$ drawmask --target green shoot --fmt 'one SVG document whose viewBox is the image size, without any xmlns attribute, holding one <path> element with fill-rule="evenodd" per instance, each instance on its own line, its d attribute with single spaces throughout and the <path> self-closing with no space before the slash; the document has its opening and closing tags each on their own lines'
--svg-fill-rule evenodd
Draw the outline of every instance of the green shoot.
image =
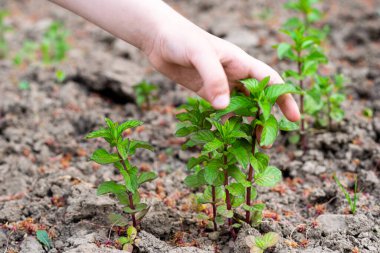
<svg viewBox="0 0 380 253">
<path fill-rule="evenodd" d="M 156 90 L 157 90 L 157 86 L 156 86 L 145 81 L 143 81 L 133 87 L 135 92 L 136 98 L 136 102 L 139 107 L 147 106 L 145 107 L 149 110 L 151 107 L 151 102 L 152 92 Z"/>
<path fill-rule="evenodd" d="M 5 24 L 5 19 L 8 15 L 8 12 L 0 9 L 0 59 L 5 58 L 7 54 L 8 50 L 8 45 L 5 36 L 6 33 L 11 30 L 11 27 Z"/>
<path fill-rule="evenodd" d="M 350 208 L 350 212 L 353 214 L 355 214 L 357 210 L 357 202 L 359 198 L 358 192 L 357 181 L 357 177 L 355 177 L 353 199 L 348 192 L 336 176 L 337 175 L 333 175 L 333 177 L 335 181 L 345 196 L 345 197 L 348 202 Z"/>
<path fill-rule="evenodd" d="M 131 226 L 129 226 L 127 230 L 127 232 L 126 236 L 119 237 L 118 240 L 119 242 L 122 246 L 123 251 L 132 252 L 133 252 L 133 245 L 137 235 L 137 231 L 135 227 Z"/>
<path fill-rule="evenodd" d="M 276 233 L 272 232 L 269 232 L 265 234 L 265 235 L 257 237 L 253 236 L 247 236 L 245 239 L 247 245 L 250 249 L 250 253 L 264 253 L 265 250 L 276 245 L 281 237 Z"/>
<path fill-rule="evenodd" d="M 36 237 L 38 241 L 39 241 L 46 251 L 50 251 L 48 250 L 52 249 L 52 243 L 50 238 L 48 234 L 45 230 L 37 230 L 36 233 Z"/>
<path fill-rule="evenodd" d="M 143 172 L 139 173 L 137 167 L 132 165 L 129 159 L 135 154 L 136 150 L 141 148 L 153 151 L 153 147 L 147 142 L 125 138 L 123 136 L 123 131 L 142 125 L 142 121 L 132 120 L 119 124 L 107 118 L 105 118 L 107 127 L 89 133 L 86 137 L 86 139 L 97 138 L 103 138 L 110 146 L 111 152 L 101 149 L 96 150 L 91 157 L 92 160 L 101 165 L 112 164 L 119 171 L 123 178 L 124 182 L 121 184 L 114 181 L 107 181 L 102 183 L 98 186 L 97 193 L 98 195 L 113 194 L 119 202 L 120 204 L 124 206 L 123 211 L 131 216 L 133 224 L 133 227 L 137 228 L 139 220 L 145 215 L 149 208 L 147 204 L 141 202 L 138 189 L 143 183 L 151 181 L 157 177 L 154 172 Z"/>
</svg>

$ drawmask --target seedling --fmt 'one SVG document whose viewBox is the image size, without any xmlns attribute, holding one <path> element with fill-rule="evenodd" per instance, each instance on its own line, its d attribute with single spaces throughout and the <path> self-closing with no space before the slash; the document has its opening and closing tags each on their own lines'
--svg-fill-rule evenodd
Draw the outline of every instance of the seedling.
<svg viewBox="0 0 380 253">
<path fill-rule="evenodd" d="M 136 98 L 136 102 L 139 107 L 147 106 L 145 107 L 150 110 L 151 104 L 152 92 L 156 90 L 157 90 L 157 86 L 156 86 L 145 81 L 143 81 L 133 87 L 135 92 Z"/>
<path fill-rule="evenodd" d="M 364 108 L 362 112 L 363 116 L 367 117 L 368 118 L 373 118 L 373 114 L 374 114 L 372 109 L 367 107 L 365 108 Z"/>
<path fill-rule="evenodd" d="M 30 88 L 30 83 L 24 80 L 25 81 L 20 81 L 18 86 L 20 90 L 29 90 Z"/>
<path fill-rule="evenodd" d="M 133 227 L 137 228 L 139 220 L 145 215 L 149 208 L 147 204 L 140 202 L 140 197 L 138 189 L 143 183 L 151 181 L 157 177 L 154 172 L 143 172 L 139 173 L 138 169 L 130 163 L 130 158 L 135 154 L 136 150 L 140 148 L 152 151 L 153 147 L 148 143 L 146 142 L 123 137 L 123 132 L 128 129 L 134 128 L 143 124 L 142 122 L 137 120 L 132 120 L 119 124 L 107 118 L 105 118 L 107 127 L 89 133 L 86 137 L 87 139 L 96 138 L 102 138 L 110 145 L 111 151 L 109 152 L 104 149 L 97 149 L 90 158 L 100 165 L 111 164 L 118 169 L 124 180 L 123 184 L 120 184 L 114 181 L 107 181 L 102 183 L 98 186 L 97 195 L 112 194 L 116 197 L 120 204 L 124 206 L 123 211 L 131 216 L 133 224 Z"/>
<path fill-rule="evenodd" d="M 344 118 L 344 110 L 341 109 L 341 105 L 345 100 L 345 96 L 342 92 L 343 88 L 344 78 L 342 75 L 335 75 L 334 79 L 327 77 L 316 75 L 315 78 L 315 83 L 311 89 L 307 93 L 308 98 L 305 102 L 305 110 L 308 114 L 313 116 L 315 120 L 315 124 L 323 127 L 327 125 L 330 130 L 332 127 L 332 121 L 339 122 Z"/>
<path fill-rule="evenodd" d="M 357 202 L 359 198 L 358 194 L 357 181 L 357 177 L 355 177 L 353 199 L 343 185 L 336 176 L 337 175 L 333 175 L 333 177 L 335 181 L 343 193 L 344 193 L 345 197 L 349 204 L 350 210 L 352 214 L 355 214 L 357 210 Z"/>
<path fill-rule="evenodd" d="M 11 27 L 5 24 L 5 17 L 8 16 L 8 12 L 4 10 L 0 10 L 0 59 L 5 58 L 7 54 L 8 49 L 8 45 L 5 36 L 6 33 L 11 30 Z"/>
<path fill-rule="evenodd" d="M 65 72 L 61 70 L 57 70 L 55 74 L 56 74 L 56 78 L 59 83 L 62 83 L 66 78 L 66 74 Z"/>
<path fill-rule="evenodd" d="M 13 64 L 18 66 L 23 64 L 23 63 L 32 61 L 35 59 L 36 53 L 37 48 L 38 50 L 38 45 L 34 42 L 27 40 L 23 42 L 23 44 L 22 49 L 18 52 L 16 54 L 13 59 Z"/>
<path fill-rule="evenodd" d="M 285 7 L 296 12 L 302 18 L 294 17 L 287 20 L 283 26 L 282 32 L 290 38 L 293 43 L 281 43 L 276 46 L 279 58 L 286 59 L 296 63 L 297 68 L 284 71 L 284 77 L 288 79 L 288 82 L 298 82 L 298 89 L 301 91 L 300 96 L 300 109 L 302 117 L 301 121 L 300 134 L 301 147 L 305 151 L 307 147 L 306 136 L 306 115 L 310 115 L 314 117 L 315 125 L 324 126 L 328 125 L 331 130 L 332 120 L 339 121 L 343 119 L 344 115 L 341 105 L 345 98 L 344 94 L 342 93 L 343 79 L 342 75 L 335 75 L 335 79 L 321 75 L 318 70 L 321 64 L 325 64 L 328 60 L 321 45 L 326 38 L 329 32 L 328 25 L 320 29 L 316 23 L 322 19 L 322 13 L 314 6 L 320 0 L 296 0 L 285 3 Z M 291 142 L 296 141 L 299 137 L 295 136 Z"/>
<path fill-rule="evenodd" d="M 42 60 L 45 64 L 49 64 L 57 62 L 61 62 L 65 58 L 66 54 L 69 49 L 69 46 L 67 42 L 68 33 L 65 29 L 62 23 L 58 22 L 53 22 L 46 31 L 43 36 L 42 42 L 40 46 L 40 50 L 42 55 Z"/>
<path fill-rule="evenodd" d="M 264 253 L 265 250 L 276 245 L 281 237 L 276 233 L 272 232 L 269 232 L 265 234 L 265 235 L 257 237 L 253 236 L 247 236 L 245 239 L 247 245 L 250 249 L 250 253 Z"/>
<path fill-rule="evenodd" d="M 251 224 L 251 220 L 256 224 L 260 222 L 263 209 L 265 208 L 265 204 L 250 204 L 256 199 L 257 193 L 253 183 L 259 186 L 272 187 L 281 180 L 281 171 L 273 166 L 268 166 L 270 157 L 258 151 L 257 142 L 262 146 L 269 146 L 273 144 L 277 136 L 279 130 L 293 130 L 298 128 L 297 124 L 284 120 L 278 121 L 270 112 L 278 97 L 286 93 L 298 93 L 294 86 L 288 84 L 268 86 L 269 76 L 260 82 L 254 79 L 241 80 L 245 87 L 250 93 L 249 97 L 238 93 L 231 98 L 230 106 L 221 111 L 214 111 L 208 103 L 202 100 L 185 106 L 186 112 L 176 116 L 182 122 L 177 131 L 177 136 L 190 136 L 189 141 L 183 146 L 188 147 L 198 146 L 202 148 L 200 156 L 189 160 L 188 167 L 195 172 L 185 179 L 185 183 L 192 187 L 200 187 L 206 185 L 205 192 L 197 195 L 202 203 L 212 203 L 214 211 L 213 221 L 219 222 L 221 217 L 226 218 L 232 234 L 235 235 L 232 227 L 239 226 L 233 223 L 234 212 L 232 208 L 243 208 L 246 212 L 246 222 Z M 221 117 L 232 112 L 236 115 L 222 122 Z M 256 141 L 256 130 L 259 127 L 263 128 L 260 139 Z M 249 122 L 248 117 L 256 116 L 254 120 Z M 247 176 L 243 173 L 248 168 Z"/>
<path fill-rule="evenodd" d="M 133 251 L 133 245 L 137 235 L 137 231 L 135 227 L 131 226 L 129 226 L 127 230 L 127 236 L 119 237 L 118 240 L 119 242 L 122 246 L 123 251 L 126 251 L 132 253 Z"/>
<path fill-rule="evenodd" d="M 50 251 L 48 250 L 52 249 L 52 243 L 50 238 L 49 237 L 48 233 L 44 230 L 37 230 L 36 233 L 36 237 L 37 239 L 41 244 L 44 247 L 45 251 Z"/>
</svg>

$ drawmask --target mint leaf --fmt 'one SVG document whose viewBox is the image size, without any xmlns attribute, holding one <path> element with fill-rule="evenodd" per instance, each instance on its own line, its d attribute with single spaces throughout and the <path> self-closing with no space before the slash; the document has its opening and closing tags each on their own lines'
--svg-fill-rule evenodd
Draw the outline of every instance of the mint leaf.
<svg viewBox="0 0 380 253">
<path fill-rule="evenodd" d="M 276 119 L 273 115 L 269 115 L 271 116 L 264 122 L 264 124 L 260 140 L 260 146 L 269 146 L 273 144 L 277 137 L 278 131 L 278 124 Z"/>
<path fill-rule="evenodd" d="M 116 154 L 111 154 L 106 151 L 107 150 L 101 149 L 97 149 L 93 154 L 90 159 L 100 164 L 108 164 L 118 162 L 120 159 L 118 155 Z"/>
<path fill-rule="evenodd" d="M 123 185 L 119 184 L 114 181 L 105 181 L 98 186 L 97 191 L 97 196 L 102 195 L 110 193 L 117 194 L 121 193 L 126 191 L 126 187 Z"/>
<path fill-rule="evenodd" d="M 268 187 L 272 187 L 276 185 L 277 183 L 281 181 L 282 175 L 281 171 L 277 168 L 273 166 L 268 166 L 266 169 L 259 173 L 256 173 L 254 179 L 255 177 L 255 183 L 260 186 Z"/>
</svg>

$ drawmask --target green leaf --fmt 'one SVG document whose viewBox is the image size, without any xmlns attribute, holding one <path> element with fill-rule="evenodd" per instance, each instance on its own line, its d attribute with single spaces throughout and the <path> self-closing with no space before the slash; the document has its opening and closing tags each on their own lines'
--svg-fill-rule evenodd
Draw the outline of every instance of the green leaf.
<svg viewBox="0 0 380 253">
<path fill-rule="evenodd" d="M 44 230 L 37 230 L 36 233 L 37 240 L 45 247 L 50 250 L 52 247 L 52 243 L 47 232 Z"/>
<path fill-rule="evenodd" d="M 239 145 L 240 143 L 239 141 L 238 145 L 235 145 L 228 149 L 228 151 L 232 154 L 233 154 L 236 159 L 241 165 L 243 168 L 247 168 L 249 163 L 249 156 L 247 151 L 243 146 Z"/>
<path fill-rule="evenodd" d="M 298 93 L 297 89 L 292 85 L 290 84 L 276 84 L 274 85 L 269 86 L 265 89 L 265 93 L 266 97 L 271 104 L 274 104 L 278 98 L 280 96 L 284 94 L 291 93 Z"/>
<path fill-rule="evenodd" d="M 108 164 L 118 162 L 120 159 L 118 155 L 116 154 L 111 154 L 106 151 L 107 150 L 101 149 L 97 149 L 93 154 L 90 159 L 100 164 Z"/>
<path fill-rule="evenodd" d="M 205 168 L 205 172 L 204 176 L 205 180 L 208 184 L 212 185 L 217 178 L 219 173 L 221 173 L 220 169 L 222 166 L 222 164 L 217 160 L 212 160 Z"/>
<path fill-rule="evenodd" d="M 199 187 L 206 184 L 206 182 L 204 178 L 204 170 L 202 170 L 195 174 L 187 176 L 184 181 L 185 184 L 190 187 L 195 188 Z"/>
<path fill-rule="evenodd" d="M 255 94 L 260 92 L 259 88 L 260 86 L 260 85 L 259 81 L 253 78 L 247 78 L 249 79 L 244 79 L 239 81 L 244 84 L 245 88 L 252 94 Z"/>
<path fill-rule="evenodd" d="M 111 213 L 108 215 L 108 219 L 110 223 L 114 226 L 117 226 L 124 227 L 128 225 L 129 221 L 127 218 L 120 214 L 115 213 Z"/>
<path fill-rule="evenodd" d="M 137 234 L 137 229 L 135 227 L 131 226 L 129 226 L 127 230 L 127 234 L 128 238 L 132 241 L 136 238 Z"/>
<path fill-rule="evenodd" d="M 213 151 L 223 146 L 224 145 L 223 142 L 222 142 L 217 138 L 214 139 L 214 140 L 205 144 L 203 149 L 205 150 L 203 151 L 209 152 Z"/>
<path fill-rule="evenodd" d="M 299 129 L 299 123 L 297 122 L 292 122 L 283 117 L 282 117 L 279 122 L 279 129 L 283 131 L 294 131 Z"/>
<path fill-rule="evenodd" d="M 281 171 L 277 168 L 273 166 L 268 166 L 265 170 L 258 174 L 257 172 L 255 175 L 255 183 L 260 186 L 269 187 L 274 187 L 277 183 L 281 181 L 282 177 L 282 175 Z"/>
<path fill-rule="evenodd" d="M 248 204 L 243 204 L 242 208 L 247 211 L 253 212 L 257 211 L 262 212 L 264 210 L 265 206 L 264 204 L 258 203 L 260 204 L 255 204 L 251 206 L 247 205 Z"/>
<path fill-rule="evenodd" d="M 123 209 L 123 211 L 129 214 L 133 214 L 141 211 L 148 208 L 148 205 L 144 203 L 140 203 L 134 206 L 136 207 L 133 209 L 128 206 Z"/>
<path fill-rule="evenodd" d="M 272 145 L 275 141 L 277 137 L 278 131 L 278 123 L 276 119 L 273 115 L 269 115 L 271 116 L 265 121 L 262 132 L 260 140 L 260 146 L 268 146 Z"/>
<path fill-rule="evenodd" d="M 97 194 L 98 196 L 110 193 L 116 194 L 127 191 L 126 190 L 126 187 L 123 185 L 119 184 L 114 181 L 105 181 L 98 186 L 97 190 Z"/>
<path fill-rule="evenodd" d="M 275 246 L 278 242 L 280 238 L 279 234 L 278 234 L 274 232 L 269 232 L 262 236 L 261 241 L 263 242 L 262 246 L 264 246 L 261 248 L 266 249 Z"/>
<path fill-rule="evenodd" d="M 126 129 L 135 128 L 135 127 L 143 125 L 143 122 L 138 120 L 128 120 L 130 121 L 126 121 L 119 125 L 117 129 L 118 135 L 122 134 Z"/>
<path fill-rule="evenodd" d="M 242 184 L 238 183 L 232 183 L 227 186 L 226 185 L 226 189 L 228 189 L 231 195 L 236 196 L 243 196 L 245 193 L 245 188 Z"/>
<path fill-rule="evenodd" d="M 261 109 L 263 114 L 264 120 L 267 120 L 269 117 L 271 113 L 272 104 L 264 97 L 259 100 L 259 105 Z"/>
<path fill-rule="evenodd" d="M 193 142 L 197 144 L 204 144 L 210 142 L 215 138 L 213 132 L 210 130 L 201 130 L 192 134 L 191 137 L 190 137 Z"/>
<path fill-rule="evenodd" d="M 318 62 L 314 61 L 307 61 L 302 67 L 302 76 L 310 76 L 316 73 L 316 72 L 318 68 Z"/>
<path fill-rule="evenodd" d="M 181 128 L 177 129 L 176 133 L 174 134 L 178 137 L 184 137 L 199 129 L 195 126 L 182 126 Z"/>
<path fill-rule="evenodd" d="M 130 244 L 131 242 L 129 239 L 129 238 L 122 236 L 117 239 L 118 241 L 121 245 Z"/>
<path fill-rule="evenodd" d="M 233 216 L 233 211 L 231 210 L 227 210 L 227 209 L 226 205 L 221 205 L 217 207 L 217 213 L 224 217 L 228 218 L 232 218 Z"/>
<path fill-rule="evenodd" d="M 140 185 L 146 182 L 152 181 L 157 178 L 157 176 L 155 172 L 143 172 L 139 175 L 138 180 L 138 185 Z"/>
<path fill-rule="evenodd" d="M 200 164 L 208 160 L 209 158 L 207 156 L 203 155 L 200 156 L 196 158 L 195 157 L 191 157 L 188 161 L 187 166 L 188 169 L 191 169 Z"/>
<path fill-rule="evenodd" d="M 235 112 L 242 109 L 251 109 L 256 107 L 255 103 L 250 97 L 244 96 L 235 96 L 231 97 L 230 103 L 227 108 L 224 109 L 217 112 L 214 117 L 217 119 L 218 119 L 227 114 L 233 112 Z"/>
<path fill-rule="evenodd" d="M 290 44 L 286 43 L 280 43 L 277 48 L 277 54 L 280 60 L 284 59 L 289 53 L 290 51 L 291 53 L 292 48 Z"/>
<path fill-rule="evenodd" d="M 86 139 L 97 138 L 110 138 L 112 137 L 109 131 L 109 129 L 101 128 L 101 129 L 91 132 L 85 136 Z"/>
<path fill-rule="evenodd" d="M 252 184 L 246 180 L 246 176 L 239 168 L 234 165 L 230 166 L 229 165 L 228 171 L 228 175 L 235 179 L 236 181 L 246 187 L 248 187 Z"/>
<path fill-rule="evenodd" d="M 150 144 L 148 142 L 137 140 L 130 140 L 129 152 L 133 154 L 135 151 L 135 150 L 139 148 L 148 150 L 153 151 L 154 151 L 154 147 Z"/>
<path fill-rule="evenodd" d="M 129 143 L 129 141 L 130 140 L 126 139 L 123 141 L 118 141 L 116 147 L 117 145 L 117 148 L 118 152 L 123 160 L 126 160 L 127 158 L 127 152 L 126 147 Z"/>
</svg>

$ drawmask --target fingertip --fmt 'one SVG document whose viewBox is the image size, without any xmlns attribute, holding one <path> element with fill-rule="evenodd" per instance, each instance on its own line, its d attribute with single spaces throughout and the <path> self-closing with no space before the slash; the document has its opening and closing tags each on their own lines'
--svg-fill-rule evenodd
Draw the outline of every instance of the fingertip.
<svg viewBox="0 0 380 253">
<path fill-rule="evenodd" d="M 219 94 L 221 95 L 217 95 L 213 100 L 212 103 L 211 103 L 214 108 L 218 110 L 223 109 L 224 109 L 228 106 L 230 102 L 230 98 L 229 94 Z"/>
<path fill-rule="evenodd" d="M 289 121 L 295 122 L 300 120 L 301 116 L 298 106 L 292 95 L 288 94 L 284 94 L 277 99 L 277 103 L 279 106 L 282 112 Z"/>
</svg>

